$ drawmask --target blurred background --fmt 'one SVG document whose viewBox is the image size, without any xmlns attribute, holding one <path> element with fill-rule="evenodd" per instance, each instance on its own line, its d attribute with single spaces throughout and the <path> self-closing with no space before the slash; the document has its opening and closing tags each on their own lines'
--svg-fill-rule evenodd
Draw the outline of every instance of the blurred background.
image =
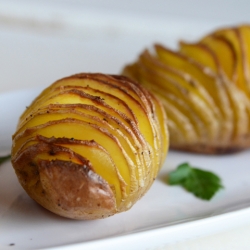
<svg viewBox="0 0 250 250">
<path fill-rule="evenodd" d="M 153 43 L 158 42 L 174 48 L 179 40 L 192 41 L 218 27 L 247 23 L 250 19 L 249 15 L 250 5 L 247 0 L 213 0 L 207 1 L 189 0 L 183 1 L 157 0 L 153 1 L 147 0 L 122 1 L 108 0 L 104 1 L 88 0 L 0 0 L 0 40 L 1 44 L 0 53 L 0 91 L 6 91 L 38 85 L 47 85 L 59 78 L 79 72 L 90 72 L 119 73 L 124 65 L 134 60 L 143 49 L 152 47 Z"/>
</svg>

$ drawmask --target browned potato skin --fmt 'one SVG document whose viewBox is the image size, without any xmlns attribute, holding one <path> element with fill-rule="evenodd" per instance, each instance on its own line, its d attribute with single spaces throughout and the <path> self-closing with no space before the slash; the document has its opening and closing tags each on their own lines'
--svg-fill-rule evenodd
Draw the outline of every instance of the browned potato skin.
<svg viewBox="0 0 250 250">
<path fill-rule="evenodd" d="M 30 196 L 45 208 L 59 215 L 74 219 L 93 219 L 104 218 L 114 214 L 116 211 L 115 197 L 107 182 L 94 172 L 89 161 L 78 155 L 81 164 L 77 164 L 72 162 L 56 160 L 52 161 L 41 160 L 37 164 L 33 160 L 37 154 L 45 152 L 55 155 L 63 150 L 58 146 L 56 146 L 52 143 L 56 140 L 53 138 L 48 140 L 40 136 L 38 136 L 39 143 L 25 150 L 15 159 L 12 162 L 19 180 L 24 188 Z M 68 143 L 68 139 L 65 138 L 60 140 L 60 142 Z M 30 189 L 30 182 L 36 183 Z M 70 153 L 64 150 L 63 148 L 65 154 Z"/>
<path fill-rule="evenodd" d="M 250 137 L 246 138 L 246 144 L 240 143 L 240 145 L 236 145 L 230 146 L 232 145 L 224 146 L 208 146 L 204 144 L 190 145 L 180 145 L 182 146 L 174 145 L 170 147 L 174 150 L 186 152 L 201 154 L 221 155 L 226 154 L 230 154 L 239 152 L 244 150 L 249 147 L 249 138 Z"/>
<path fill-rule="evenodd" d="M 250 25 L 243 25 L 236 27 L 230 27 L 216 30 L 194 43 L 189 43 L 181 42 L 178 50 L 174 51 L 158 44 L 154 45 L 155 53 L 146 50 L 142 52 L 136 61 L 123 69 L 123 74 L 136 80 L 153 92 L 162 100 L 168 116 L 168 122 L 170 137 L 170 148 L 176 150 L 206 154 L 228 154 L 240 151 L 250 147 L 250 98 L 249 71 L 250 51 L 249 47 L 250 41 Z M 219 110 L 210 120 L 210 125 L 217 120 L 218 124 L 217 128 L 210 130 L 203 120 L 202 112 L 199 112 L 192 107 L 192 100 L 198 84 L 204 88 L 206 93 L 213 102 L 210 106 L 198 94 L 196 97 L 200 103 L 205 103 L 204 112 L 210 110 L 213 112 L 215 108 Z M 177 109 L 177 102 L 184 102 L 190 111 L 179 110 L 181 115 L 190 121 L 194 115 L 199 123 L 190 125 L 190 129 L 183 132 L 186 125 L 183 121 L 181 126 L 181 118 L 171 114 L 171 110 Z M 175 72 L 176 76 L 182 77 L 193 89 L 183 86 L 181 82 L 172 76 L 169 72 Z M 188 134 L 196 132 L 199 128 L 197 124 L 206 132 L 196 137 L 190 135 L 188 140 Z M 213 138 L 208 135 L 212 130 L 216 136 Z M 177 91 L 173 91 L 174 88 L 179 89 L 180 94 L 176 94 Z M 171 58 L 177 58 L 174 63 L 171 62 Z M 178 135 L 183 135 L 179 141 Z M 191 80 L 196 81 L 194 86 Z M 226 59 L 222 56 L 226 53 Z M 184 64 L 191 67 L 183 67 Z M 223 54 L 219 52 L 223 49 Z M 207 82 L 208 78 L 212 81 Z M 177 62 L 179 60 L 179 66 Z"/>
<path fill-rule="evenodd" d="M 93 219 L 101 219 L 130 209 L 147 191 L 153 183 L 165 159 L 168 149 L 168 132 L 166 124 L 166 116 L 162 106 L 158 99 L 137 83 L 124 76 L 106 75 L 98 73 L 83 73 L 60 79 L 47 88 L 33 101 L 28 109 L 20 117 L 16 132 L 13 136 L 12 153 L 12 164 L 20 183 L 29 196 L 42 206 L 56 214 L 67 218 L 88 220 Z M 109 158 L 109 166 L 93 164 L 83 148 L 104 152 Z M 88 133 L 77 126 L 76 137 L 69 137 L 69 133 L 68 128 L 70 124 L 87 126 L 96 132 L 88 137 Z M 112 157 L 112 153 L 107 145 L 115 146 L 124 159 L 118 158 L 118 165 Z M 53 125 L 60 131 L 60 125 L 67 129 L 67 133 L 59 131 L 64 134 L 56 137 Z M 116 88 L 122 95 L 124 100 L 112 95 L 112 87 Z M 94 90 L 89 82 L 87 86 L 85 81 L 91 80 L 97 83 L 98 89 Z M 109 140 L 109 144 L 97 140 L 101 135 Z M 137 110 L 133 112 L 133 107 L 129 107 L 128 103 L 136 103 Z M 107 102 L 112 100 L 117 104 L 117 109 Z M 147 125 L 142 123 L 147 116 L 149 122 Z M 59 102 L 65 93 L 66 101 Z M 124 166 L 128 169 L 124 172 L 120 166 Z M 98 95 L 102 95 L 111 100 L 106 100 Z M 75 150 L 78 146 L 82 147 L 80 151 Z M 74 81 L 78 81 L 79 85 L 76 86 Z M 41 134 L 44 128 L 46 135 Z M 108 162 L 100 157 L 102 162 Z M 71 103 L 67 98 L 75 101 Z M 113 174 L 107 176 L 106 172 Z M 62 114 L 63 118 L 57 119 Z M 112 129 L 116 129 L 112 135 Z M 107 93 L 103 92 L 106 87 Z M 58 98 L 53 103 L 54 98 Z M 146 130 L 146 135 L 142 130 Z M 113 181 L 114 177 L 117 182 Z"/>
</svg>

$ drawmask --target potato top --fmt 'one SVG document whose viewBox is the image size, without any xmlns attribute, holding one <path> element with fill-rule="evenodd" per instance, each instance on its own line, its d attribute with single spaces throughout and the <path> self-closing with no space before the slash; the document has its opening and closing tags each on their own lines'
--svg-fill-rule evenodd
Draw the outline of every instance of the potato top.
<svg viewBox="0 0 250 250">
<path fill-rule="evenodd" d="M 150 90 L 156 94 L 163 104 L 168 116 L 168 124 L 170 135 L 170 147 L 176 149 L 204 153 L 228 153 L 241 150 L 250 147 L 250 26 L 243 25 L 238 27 L 219 29 L 205 36 L 197 42 L 193 43 L 180 42 L 178 50 L 175 51 L 157 43 L 154 47 L 154 52 L 150 52 L 146 50 L 142 53 L 136 62 L 125 67 L 123 74 L 135 79 Z"/>
<path fill-rule="evenodd" d="M 13 136 L 12 163 L 21 184 L 30 196 L 44 207 L 62 216 L 78 219 L 90 219 L 103 218 L 129 209 L 150 187 L 165 159 L 168 149 L 168 132 L 166 126 L 166 116 L 162 106 L 156 97 L 141 86 L 125 77 L 115 75 L 93 74 L 86 74 L 82 73 L 58 80 L 42 92 L 21 115 L 16 132 Z"/>
</svg>

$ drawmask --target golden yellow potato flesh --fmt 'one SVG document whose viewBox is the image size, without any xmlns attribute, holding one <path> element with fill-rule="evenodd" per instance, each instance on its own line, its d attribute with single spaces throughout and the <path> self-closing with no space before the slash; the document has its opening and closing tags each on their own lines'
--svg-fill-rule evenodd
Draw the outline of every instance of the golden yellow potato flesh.
<svg viewBox="0 0 250 250">
<path fill-rule="evenodd" d="M 170 137 L 170 147 L 174 149 L 201 153 L 216 154 L 235 152 L 250 147 L 250 25 L 243 25 L 238 27 L 231 27 L 217 30 L 201 38 L 198 42 L 192 43 L 180 42 L 178 50 L 174 51 L 159 44 L 154 45 L 154 52 L 144 51 L 135 62 L 124 67 L 123 74 L 137 81 L 150 90 L 161 100 L 168 116 L 168 125 Z"/>
<path fill-rule="evenodd" d="M 135 202 L 143 196 L 153 183 L 166 157 L 169 143 L 166 116 L 161 102 L 144 88 L 126 77 L 113 75 L 106 75 L 97 73 L 87 74 L 82 73 L 58 80 L 42 92 L 21 115 L 16 131 L 13 136 L 12 155 L 12 163 L 20 183 L 29 195 L 42 206 L 55 213 L 62 216 L 75 219 L 96 219 L 108 217 L 116 213 L 125 211 L 132 207 Z"/>
</svg>

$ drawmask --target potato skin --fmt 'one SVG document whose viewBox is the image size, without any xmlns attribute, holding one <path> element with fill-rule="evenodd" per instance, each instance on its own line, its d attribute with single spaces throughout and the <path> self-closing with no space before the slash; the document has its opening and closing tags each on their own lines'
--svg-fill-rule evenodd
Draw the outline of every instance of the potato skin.
<svg viewBox="0 0 250 250">
<path fill-rule="evenodd" d="M 114 214 L 116 206 L 113 192 L 107 182 L 94 172 L 90 162 L 80 156 L 78 156 L 81 160 L 81 164 L 77 164 L 69 161 L 55 160 L 40 160 L 36 162 L 32 160 L 40 153 L 45 152 L 55 155 L 63 150 L 52 143 L 55 139 L 49 140 L 40 136 L 36 139 L 40 142 L 23 151 L 13 162 L 17 176 L 24 188 L 33 199 L 49 210 L 54 212 L 59 215 L 74 219 L 87 219 L 104 218 Z M 31 182 L 35 183 L 32 187 L 30 186 Z M 63 139 L 60 141 L 64 141 L 67 139 Z"/>
<path fill-rule="evenodd" d="M 21 115 L 16 132 L 13 136 L 12 153 L 12 164 L 21 185 L 31 198 L 47 209 L 58 215 L 73 219 L 101 219 L 129 209 L 146 193 L 155 179 L 165 159 L 168 149 L 168 131 L 166 125 L 166 116 L 162 105 L 157 98 L 135 82 L 126 77 L 112 75 L 82 73 L 58 80 L 43 91 Z"/>
<path fill-rule="evenodd" d="M 156 95 L 162 102 L 168 117 L 168 124 L 170 136 L 170 148 L 177 150 L 205 154 L 228 154 L 240 151 L 250 147 L 250 73 L 249 69 L 250 61 L 250 25 L 242 25 L 235 27 L 228 27 L 216 30 L 193 43 L 189 43 L 181 41 L 178 49 L 174 51 L 160 44 L 154 44 L 154 52 L 147 50 L 143 51 L 135 62 L 126 66 L 123 70 L 123 74 L 137 81 Z"/>
</svg>

